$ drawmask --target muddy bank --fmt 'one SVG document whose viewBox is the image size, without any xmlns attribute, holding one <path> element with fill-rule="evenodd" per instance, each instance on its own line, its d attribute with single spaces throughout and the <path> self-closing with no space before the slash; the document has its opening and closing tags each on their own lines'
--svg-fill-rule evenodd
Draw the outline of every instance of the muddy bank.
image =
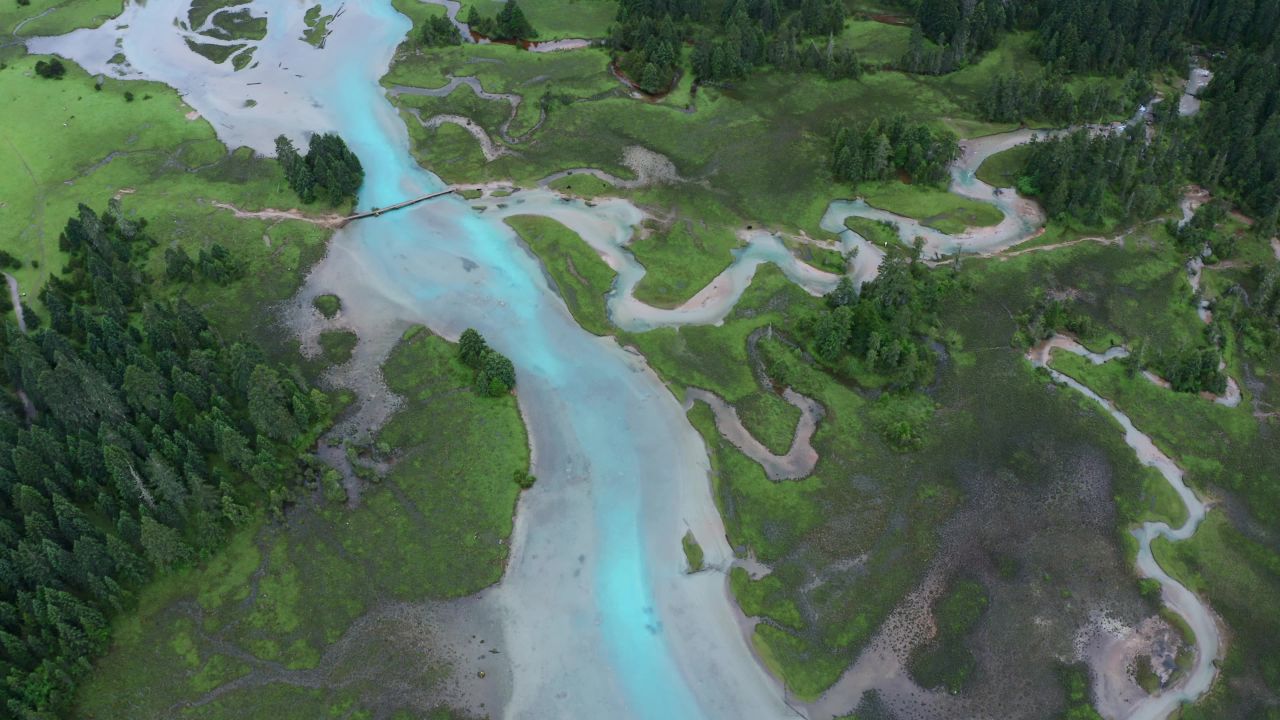
<svg viewBox="0 0 1280 720">
<path fill-rule="evenodd" d="M 475 76 L 456 76 L 448 75 L 449 82 L 438 88 L 422 88 L 400 85 L 391 86 L 388 93 L 393 97 L 404 95 L 412 95 L 430 97 L 447 97 L 460 87 L 468 87 L 478 98 L 491 101 L 504 102 L 511 106 L 507 119 L 499 126 L 498 133 L 505 143 L 516 144 L 527 141 L 530 136 L 540 128 L 546 119 L 546 111 L 539 107 L 539 117 L 534 126 L 520 136 L 511 136 L 510 131 L 511 124 L 516 120 L 518 111 L 524 100 L 522 95 L 511 93 L 494 93 L 486 91 Z M 418 112 L 413 113 L 422 120 Z"/>
<path fill-rule="evenodd" d="M 692 408 L 692 402 L 702 402 L 708 405 L 714 413 L 717 430 L 738 449 L 761 466 L 772 481 L 802 479 L 812 472 L 819 458 L 811 443 L 812 436 L 825 412 L 819 403 L 788 388 L 782 392 L 782 398 L 802 412 L 789 451 L 784 455 L 775 455 L 751 434 L 742 423 L 735 408 L 726 402 L 717 394 L 697 388 L 688 388 L 685 392 L 687 400 L 686 409 Z"/>
</svg>

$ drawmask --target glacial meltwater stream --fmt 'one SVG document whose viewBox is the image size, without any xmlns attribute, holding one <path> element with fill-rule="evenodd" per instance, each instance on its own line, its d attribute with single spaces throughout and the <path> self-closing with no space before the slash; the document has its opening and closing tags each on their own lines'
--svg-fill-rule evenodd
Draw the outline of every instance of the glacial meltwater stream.
<svg viewBox="0 0 1280 720">
<path fill-rule="evenodd" d="M 502 218 L 519 213 L 553 217 L 578 231 L 620 274 L 609 308 L 616 324 L 631 329 L 722 320 L 762 262 L 773 262 L 812 293 L 828 291 L 838 279 L 797 262 L 775 236 L 755 232 L 730 268 L 682 308 L 661 311 L 636 302 L 630 292 L 644 271 L 623 248 L 642 215 L 626 201 L 567 202 L 545 189 L 472 203 L 450 196 L 340 229 L 295 302 L 295 317 L 317 293 L 334 292 L 343 298 L 343 320 L 361 335 L 347 378 L 372 377 L 404 328 L 419 322 L 448 337 L 474 326 L 517 366 L 520 404 L 530 427 L 538 486 L 520 500 L 509 564 L 500 584 L 480 596 L 485 612 L 497 618 L 498 646 L 511 669 L 511 686 L 496 692 L 507 718 L 794 718 L 780 684 L 759 665 L 740 626 L 722 573 L 685 574 L 680 538 L 692 529 L 711 567 L 726 568 L 733 558 L 710 490 L 706 449 L 679 404 L 639 356 L 579 328 Z M 414 164 L 405 127 L 378 82 L 411 24 L 384 0 L 348 4 L 321 51 L 301 40 L 307 4 L 289 0 L 254 0 L 251 9 L 269 18 L 267 38 L 253 45 L 253 63 L 238 73 L 227 63 L 216 65 L 188 49 L 182 25 L 190 0 L 150 0 L 127 5 L 122 16 L 97 29 L 29 41 L 31 51 L 69 57 L 95 73 L 160 81 L 177 88 L 227 144 L 272 153 L 274 137 L 336 130 L 350 143 L 367 171 L 359 208 L 382 207 L 441 188 L 441 180 Z M 955 171 L 953 189 L 1001 206 L 1006 220 L 994 229 L 953 238 L 913 225 L 934 252 L 994 250 L 1028 238 L 1042 220 L 1034 204 L 974 182 L 971 172 L 996 145 L 1027 140 L 1009 136 L 975 143 Z M 1138 561 L 1144 574 L 1160 579 L 1170 603 L 1201 634 L 1200 657 L 1191 678 L 1137 715 L 1154 718 L 1208 687 L 1217 650 L 1207 607 L 1154 567 L 1146 540 Z M 852 268 L 857 279 L 873 278 L 880 257 L 868 246 Z M 836 204 L 827 218 L 835 226 L 851 211 L 869 212 Z M 377 409 L 363 409 L 358 420 L 376 423 Z M 323 0 L 325 14 L 338 10 L 338 0 Z M 1184 485 L 1166 473 L 1194 509 Z M 295 318 L 293 330 L 307 334 L 307 324 Z M 846 234 L 846 248 L 861 239 Z M 126 63 L 109 62 L 122 52 Z"/>
</svg>

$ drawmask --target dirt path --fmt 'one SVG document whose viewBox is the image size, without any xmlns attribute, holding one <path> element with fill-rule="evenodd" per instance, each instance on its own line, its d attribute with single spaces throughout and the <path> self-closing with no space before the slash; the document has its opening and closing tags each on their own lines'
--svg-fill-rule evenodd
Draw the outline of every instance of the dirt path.
<svg viewBox="0 0 1280 720">
<path fill-rule="evenodd" d="M 344 216 L 332 214 L 318 216 L 306 215 L 296 208 L 287 210 L 272 209 L 270 208 L 259 211 L 248 211 L 242 210 L 232 204 L 213 201 L 212 205 L 219 208 L 232 211 L 237 218 L 279 220 L 295 220 L 335 229 L 341 227 L 348 219 Z"/>
</svg>

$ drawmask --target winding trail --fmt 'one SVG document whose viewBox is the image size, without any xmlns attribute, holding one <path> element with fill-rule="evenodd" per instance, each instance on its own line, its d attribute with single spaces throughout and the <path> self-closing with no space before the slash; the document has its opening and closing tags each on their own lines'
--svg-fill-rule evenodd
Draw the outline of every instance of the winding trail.
<svg viewBox="0 0 1280 720">
<path fill-rule="evenodd" d="M 1187 520 L 1176 529 L 1163 522 L 1148 522 L 1131 532 L 1138 542 L 1137 569 L 1141 577 L 1153 579 L 1161 584 L 1163 603 L 1184 619 L 1193 631 L 1196 643 L 1195 661 L 1190 671 L 1181 682 L 1164 692 L 1142 698 L 1135 706 L 1119 706 L 1108 698 L 1099 698 L 1099 704 L 1106 706 L 1110 717 L 1123 717 L 1129 720 L 1155 720 L 1166 718 L 1186 702 L 1192 702 L 1207 692 L 1217 674 L 1216 660 L 1222 655 L 1222 641 L 1218 625 L 1208 605 L 1195 594 L 1167 574 L 1154 559 L 1151 544 L 1159 536 L 1173 542 L 1190 539 L 1207 512 L 1207 507 L 1185 483 L 1183 471 L 1123 414 L 1112 403 L 1081 383 L 1050 366 L 1052 349 L 1058 348 L 1086 356 L 1097 363 L 1122 356 L 1115 348 L 1100 357 L 1081 348 L 1072 340 L 1056 336 L 1029 351 L 1027 358 L 1033 365 L 1045 369 L 1055 382 L 1074 389 L 1100 405 L 1124 430 L 1126 443 L 1134 450 L 1140 462 L 1157 470 L 1177 493 L 1187 509 Z"/>
<path fill-rule="evenodd" d="M 12 275 L 6 272 L 4 275 L 11 301 L 16 322 L 21 333 L 26 334 L 28 330 L 25 319 L 18 282 Z M 33 403 L 23 389 L 17 388 L 16 393 L 23 408 L 24 414 L 28 421 L 34 420 L 37 416 L 37 411 Z"/>
<path fill-rule="evenodd" d="M 693 402 L 702 402 L 708 405 L 714 413 L 717 431 L 747 456 L 762 466 L 769 478 L 774 481 L 801 479 L 810 476 L 820 457 L 810 442 L 818 424 L 826 413 L 818 402 L 787 388 L 781 395 L 786 401 L 800 410 L 801 414 L 790 449 L 786 455 L 775 455 L 745 428 L 735 408 L 717 394 L 698 388 L 687 388 L 685 410 L 692 408 Z"/>
</svg>

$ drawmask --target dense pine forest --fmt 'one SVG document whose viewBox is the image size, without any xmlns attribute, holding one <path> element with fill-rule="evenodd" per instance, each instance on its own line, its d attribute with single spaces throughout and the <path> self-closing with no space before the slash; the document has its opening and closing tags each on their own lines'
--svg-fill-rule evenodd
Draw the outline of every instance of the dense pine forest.
<svg viewBox="0 0 1280 720">
<path fill-rule="evenodd" d="M 337 204 L 350 197 L 354 197 L 363 181 L 364 172 L 358 157 L 349 148 L 340 136 L 330 133 L 312 136 L 305 156 L 299 153 L 290 140 L 282 135 L 275 140 L 277 160 L 281 165 L 290 186 L 304 203 L 312 203 L 319 197 L 326 197 L 332 204 Z"/>
<path fill-rule="evenodd" d="M 816 318 L 807 332 L 817 356 L 839 371 L 854 376 L 858 369 L 882 375 L 905 387 L 912 387 L 931 375 L 936 356 L 928 341 L 938 330 L 938 310 L 948 294 L 957 288 L 958 280 L 952 269 L 929 269 L 920 261 L 919 247 L 908 257 L 893 255 L 886 258 L 877 277 L 863 285 L 858 292 L 846 278 L 826 298 L 826 311 Z"/>
<path fill-rule="evenodd" d="M 0 655 L 0 697 L 6 718 L 52 718 L 69 706 L 79 679 L 108 644 L 108 618 L 131 605 L 134 592 L 151 577 L 208 557 L 235 527 L 248 521 L 262 504 L 279 509 L 301 482 L 318 474 L 309 449 L 331 418 L 329 399 L 296 374 L 269 361 L 256 345 L 225 341 L 195 307 L 185 301 L 155 297 L 143 263 L 157 244 L 142 221 L 127 220 L 115 202 L 103 215 L 84 206 L 67 224 L 60 242 L 69 259 L 65 272 L 41 291 L 49 326 L 22 332 L 11 318 L 4 321 L 2 377 L 5 403 L 0 416 Z"/>
<path fill-rule="evenodd" d="M 904 71 L 936 75 L 957 70 L 995 47 L 1004 32 L 1033 31 L 1037 37 L 1037 54 L 1051 72 L 1120 75 L 1180 63 L 1191 46 L 1261 50 L 1273 44 L 1280 26 L 1280 4 L 1272 0 L 1069 0 L 900 0 L 893 4 L 915 18 L 909 49 L 897 65 Z M 691 67 L 697 81 L 718 82 L 742 78 L 757 68 L 772 67 L 787 70 L 815 69 L 831 77 L 855 77 L 863 71 L 854 52 L 833 44 L 849 14 L 844 2 L 821 0 L 623 0 L 609 43 L 618 55 L 618 66 L 648 92 L 664 92 L 681 69 L 681 46 L 692 43 Z"/>
<path fill-rule="evenodd" d="M 902 173 L 914 183 L 939 184 L 947 178 L 950 165 L 960 155 L 957 139 L 953 132 L 933 130 L 928 124 L 908 123 L 905 117 L 896 116 L 884 122 L 878 119 L 863 127 L 841 127 L 836 131 L 832 149 L 832 173 L 837 180 L 854 184 L 865 181 L 889 179 L 894 173 Z"/>
</svg>

